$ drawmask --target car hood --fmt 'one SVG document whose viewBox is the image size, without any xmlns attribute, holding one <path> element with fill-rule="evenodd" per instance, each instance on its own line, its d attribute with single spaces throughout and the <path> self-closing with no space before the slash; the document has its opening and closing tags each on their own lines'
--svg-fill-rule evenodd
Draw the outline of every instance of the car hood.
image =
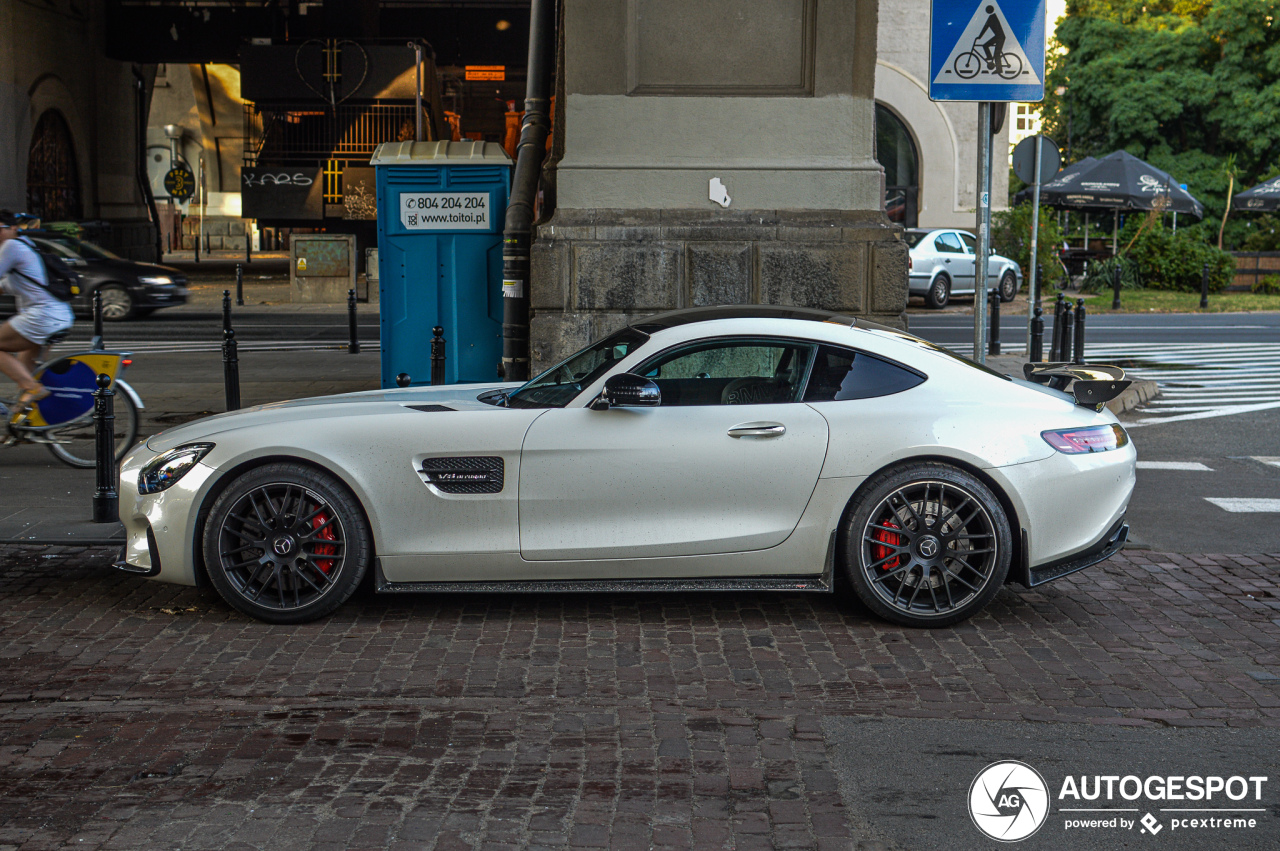
<svg viewBox="0 0 1280 851">
<path fill-rule="evenodd" d="M 495 389 L 515 389 L 521 383 L 496 383 L 492 384 L 474 384 L 367 391 L 276 402 L 211 416 L 155 434 L 145 442 L 151 451 L 162 452 L 185 443 L 215 439 L 218 434 L 266 424 L 397 412 L 411 405 L 440 405 L 456 411 L 506 412 L 510 409 L 479 401 L 477 397 L 484 392 Z"/>
</svg>

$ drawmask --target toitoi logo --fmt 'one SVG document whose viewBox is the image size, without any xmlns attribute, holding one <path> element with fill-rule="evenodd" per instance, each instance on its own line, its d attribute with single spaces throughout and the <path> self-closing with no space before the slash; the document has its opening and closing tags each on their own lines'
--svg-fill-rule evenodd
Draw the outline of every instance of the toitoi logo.
<svg viewBox="0 0 1280 851">
<path fill-rule="evenodd" d="M 975 826 L 987 836 L 998 841 L 1011 842 L 1022 840 L 1034 834 L 1045 821 L 1049 810 L 1049 794 L 1046 782 L 1036 770 L 1021 762 L 1006 760 L 989 765 L 975 777 L 969 792 L 969 811 Z"/>
</svg>

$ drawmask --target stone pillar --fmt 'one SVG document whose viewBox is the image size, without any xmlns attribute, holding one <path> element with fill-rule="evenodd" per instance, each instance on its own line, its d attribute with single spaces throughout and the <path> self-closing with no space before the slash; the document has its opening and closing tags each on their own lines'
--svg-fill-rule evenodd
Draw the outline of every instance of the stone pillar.
<svg viewBox="0 0 1280 851">
<path fill-rule="evenodd" d="M 738 303 L 801 305 L 841 310 L 902 326 L 907 294 L 907 247 L 883 213 L 883 172 L 875 160 L 874 91 L 877 1 L 864 0 L 564 0 L 562 157 L 557 167 L 557 210 L 537 231 L 532 260 L 532 345 L 535 371 L 635 317 L 680 307 Z"/>
</svg>

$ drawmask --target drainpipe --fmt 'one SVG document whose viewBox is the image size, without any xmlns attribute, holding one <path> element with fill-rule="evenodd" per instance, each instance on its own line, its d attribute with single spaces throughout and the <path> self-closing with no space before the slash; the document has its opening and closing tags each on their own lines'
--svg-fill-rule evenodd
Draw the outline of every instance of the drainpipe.
<svg viewBox="0 0 1280 851">
<path fill-rule="evenodd" d="M 163 262 L 162 236 L 158 211 L 147 174 L 146 165 L 146 144 L 147 104 L 145 80 L 138 65 L 134 63 L 132 70 L 135 80 L 136 132 L 136 174 L 138 185 L 146 204 L 155 235 L 155 263 Z"/>
<path fill-rule="evenodd" d="M 509 381 L 526 381 L 530 376 L 529 325 L 529 263 L 535 199 L 550 126 L 550 85 L 554 58 L 555 0 L 531 0 L 530 29 L 525 112 L 518 144 L 511 196 L 506 213 L 503 240 L 503 347 L 500 375 Z"/>
</svg>

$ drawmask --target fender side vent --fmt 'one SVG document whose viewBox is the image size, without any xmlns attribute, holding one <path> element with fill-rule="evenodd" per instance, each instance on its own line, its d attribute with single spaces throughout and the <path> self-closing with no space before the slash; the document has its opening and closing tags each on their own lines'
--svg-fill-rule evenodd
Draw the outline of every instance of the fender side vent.
<svg viewBox="0 0 1280 851">
<path fill-rule="evenodd" d="M 504 462 L 501 457 L 493 456 L 459 457 L 429 458 L 424 460 L 420 471 L 426 482 L 444 493 L 453 494 L 494 494 L 502 492 L 504 481 Z"/>
<path fill-rule="evenodd" d="M 457 410 L 446 406 L 435 404 L 415 404 L 411 405 L 406 405 L 405 407 L 422 412 L 451 412 Z"/>
</svg>

